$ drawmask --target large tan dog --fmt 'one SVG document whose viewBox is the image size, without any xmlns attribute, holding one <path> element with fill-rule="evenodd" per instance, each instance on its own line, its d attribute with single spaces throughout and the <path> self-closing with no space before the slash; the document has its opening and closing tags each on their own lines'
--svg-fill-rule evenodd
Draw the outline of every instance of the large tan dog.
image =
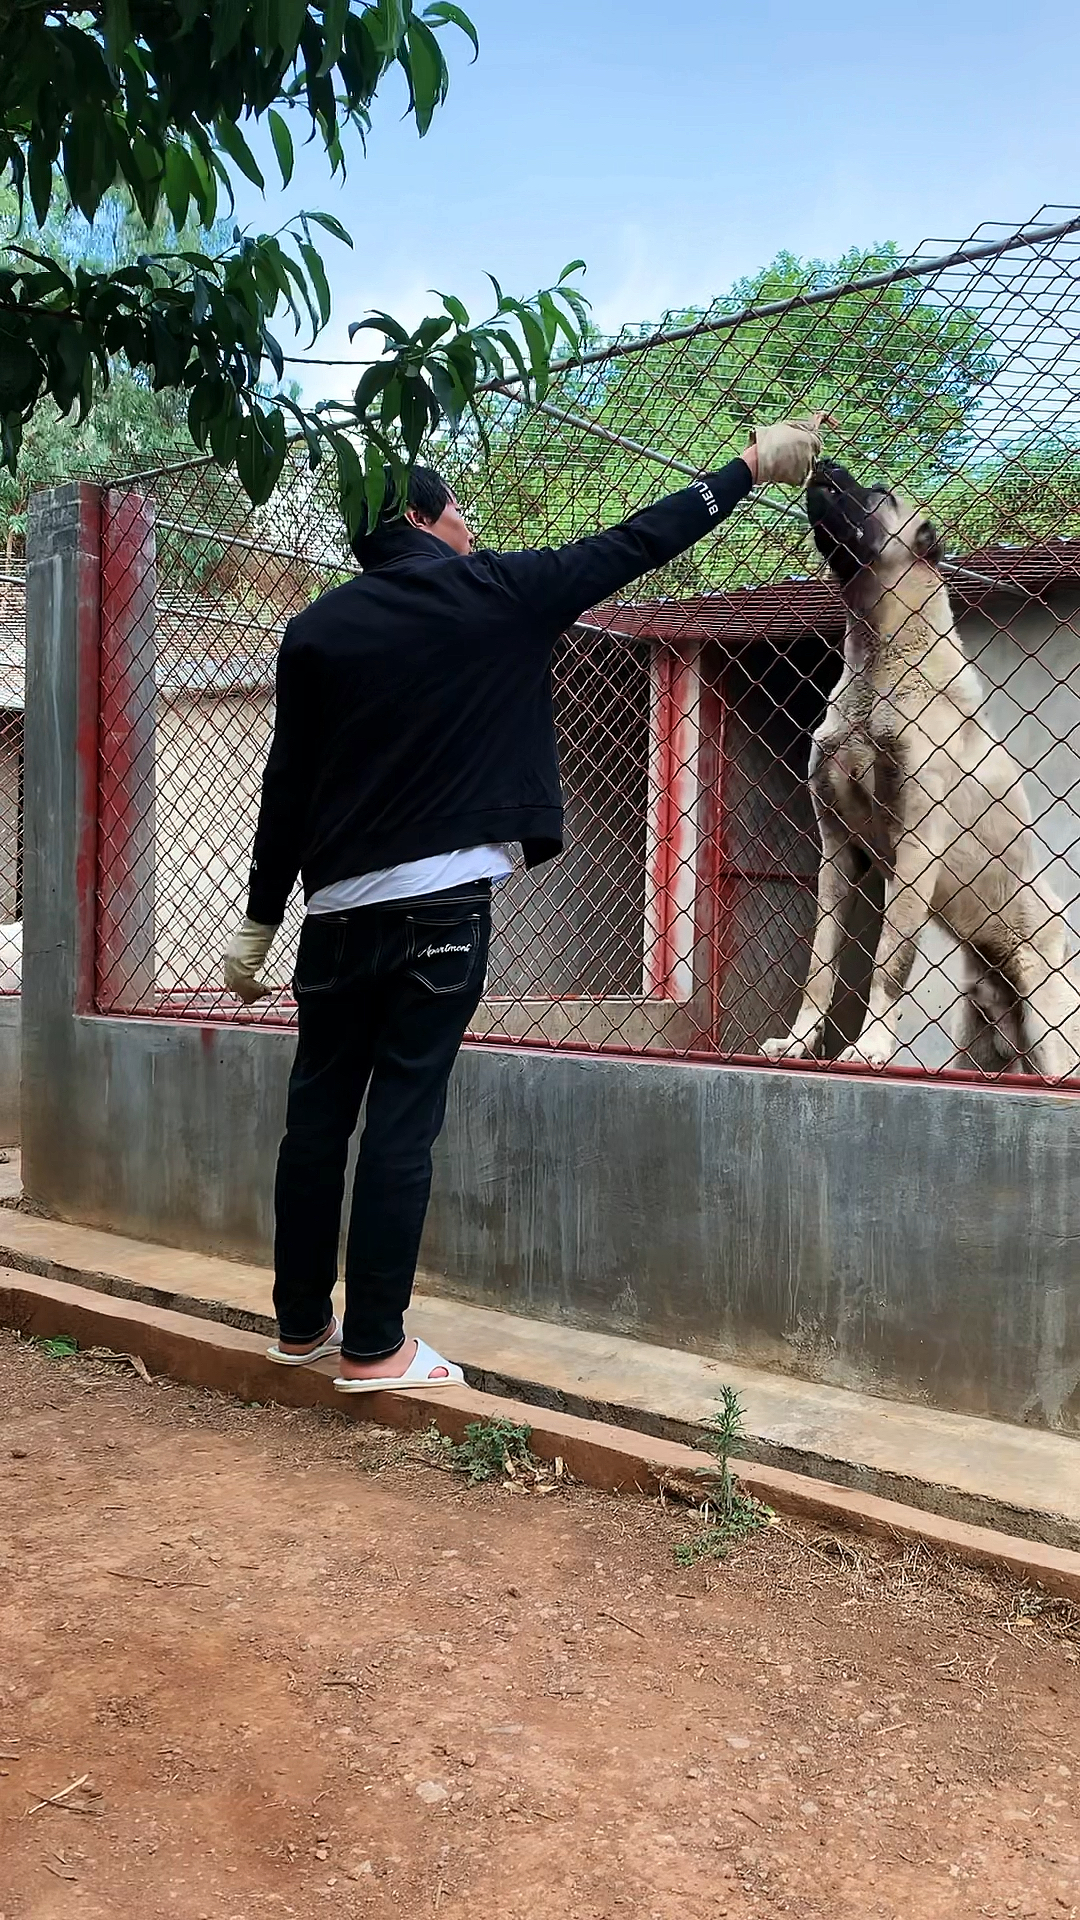
<svg viewBox="0 0 1080 1920">
<path fill-rule="evenodd" d="M 986 724 L 983 683 L 963 654 L 941 573 L 939 540 L 928 518 L 882 486 L 862 487 L 841 465 L 819 460 L 807 491 L 807 510 L 818 544 L 848 608 L 843 670 L 813 741 L 808 779 L 822 846 L 814 947 L 803 1001 L 790 1035 L 763 1043 L 770 1060 L 806 1058 L 821 1052 L 845 939 L 845 916 L 855 890 L 872 863 L 885 873 L 885 909 L 863 1032 L 839 1059 L 885 1067 L 897 1046 L 897 1015 L 926 922 L 936 918 L 962 943 L 962 986 L 954 1027 L 956 1064 L 997 1072 L 1012 1064 L 1054 1079 L 1080 1072 L 1080 990 L 1069 966 L 1072 944 L 1061 902 L 1040 874 L 1020 768 Z"/>
</svg>

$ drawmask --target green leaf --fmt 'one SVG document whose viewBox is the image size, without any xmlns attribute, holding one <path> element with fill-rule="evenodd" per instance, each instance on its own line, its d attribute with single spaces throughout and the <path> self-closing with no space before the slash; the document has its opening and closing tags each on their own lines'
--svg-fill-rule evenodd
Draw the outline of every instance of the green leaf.
<svg viewBox="0 0 1080 1920">
<path fill-rule="evenodd" d="M 241 37 L 249 11 L 249 0 L 214 0 L 208 11 L 213 27 L 210 55 L 211 65 L 215 65 L 233 51 Z"/>
<path fill-rule="evenodd" d="M 294 150 L 292 137 L 287 123 L 276 109 L 271 108 L 268 113 L 268 121 L 282 180 L 283 187 L 288 185 L 292 177 L 294 166 Z"/>
<path fill-rule="evenodd" d="M 453 0 L 434 0 L 434 4 L 427 7 L 423 19 L 440 24 L 451 24 L 456 26 L 469 38 L 474 50 L 474 62 L 479 53 L 479 42 L 476 29 L 472 21 L 459 5 L 453 4 Z"/>
<path fill-rule="evenodd" d="M 185 225 L 191 200 L 197 185 L 186 149 L 179 142 L 171 142 L 166 150 L 164 176 L 165 197 L 177 232 Z"/>
<path fill-rule="evenodd" d="M 212 163 L 213 155 L 200 128 L 192 133 L 193 144 L 188 148 L 188 156 L 193 175 L 193 192 L 199 212 L 200 221 L 204 228 L 211 228 L 216 220 L 218 202 L 217 171 Z"/>
<path fill-rule="evenodd" d="M 307 0 L 277 0 L 277 41 L 282 52 L 291 62 L 297 51 L 308 14 Z"/>
<path fill-rule="evenodd" d="M 265 179 L 238 126 L 233 122 L 224 118 L 217 118 L 214 127 L 216 142 L 245 176 L 256 186 L 265 192 Z"/>
<path fill-rule="evenodd" d="M 429 370 L 432 387 L 442 412 L 455 428 L 458 424 L 467 406 L 469 397 L 466 393 L 452 365 L 435 361 Z"/>
<path fill-rule="evenodd" d="M 312 331 L 312 343 L 317 338 L 320 330 L 320 321 L 306 277 L 297 264 L 282 251 L 281 259 L 285 270 L 300 294 L 311 321 Z"/>
<path fill-rule="evenodd" d="M 439 293 L 437 289 L 438 296 L 442 301 L 445 308 L 457 326 L 463 329 L 467 329 L 470 323 L 468 313 L 462 302 L 455 296 Z"/>
<path fill-rule="evenodd" d="M 405 63 L 411 86 L 413 111 L 419 133 L 422 137 L 429 128 L 436 108 L 446 96 L 447 72 L 442 54 L 435 36 L 422 20 L 413 17 L 409 22 L 406 34 L 408 53 Z"/>
<path fill-rule="evenodd" d="M 235 390 L 228 381 L 217 382 L 221 395 L 216 411 L 210 415 L 209 432 L 211 449 L 216 459 L 222 466 L 231 467 L 235 462 L 242 420 L 239 403 Z"/>
<path fill-rule="evenodd" d="M 545 332 L 540 322 L 530 310 L 522 306 L 519 319 L 529 350 L 533 377 L 537 399 L 543 399 L 549 384 L 549 354 Z"/>
<path fill-rule="evenodd" d="M 257 246 L 266 272 L 274 287 L 274 307 L 279 295 L 284 298 L 292 316 L 295 331 L 299 333 L 301 326 L 301 317 L 293 295 L 294 274 L 299 272 L 288 260 L 275 236 L 261 236 Z"/>
<path fill-rule="evenodd" d="M 0 326 L 0 414 L 7 415 L 15 411 L 21 415 L 33 402 L 40 392 L 45 369 L 38 354 L 27 340 L 4 324 Z"/>
<path fill-rule="evenodd" d="M 313 245 L 306 241 L 298 241 L 298 248 L 305 265 L 318 302 L 321 326 L 325 326 L 330 316 L 331 308 L 331 294 L 323 263 L 319 254 Z"/>
<path fill-rule="evenodd" d="M 13 476 L 16 472 L 23 437 L 23 423 L 21 410 L 3 414 L 0 418 L 0 462 Z"/>
<path fill-rule="evenodd" d="M 386 500 L 386 481 L 384 463 L 379 448 L 370 440 L 365 446 L 364 457 L 364 479 L 365 503 L 369 527 L 377 520 Z"/>
<path fill-rule="evenodd" d="M 328 73 L 338 62 L 342 49 L 346 20 L 349 12 L 350 0 L 324 0 L 323 17 L 324 50 L 319 70 L 320 75 Z"/>
<path fill-rule="evenodd" d="M 172 332 L 159 305 L 150 309 L 148 317 L 150 362 L 153 368 L 153 386 L 156 391 L 180 385 L 189 355 L 188 340 Z"/>
<path fill-rule="evenodd" d="M 264 325 L 260 330 L 260 335 L 265 353 L 274 369 L 276 377 L 279 381 L 283 378 L 284 370 L 284 359 L 280 345 Z"/>
<path fill-rule="evenodd" d="M 326 213 L 309 211 L 303 214 L 300 218 L 305 222 L 314 222 L 351 249 L 354 243 L 350 235 L 341 223 L 334 217 Z"/>
<path fill-rule="evenodd" d="M 562 324 L 562 317 L 550 293 L 543 291 L 537 297 L 549 355 L 553 348 Z"/>
<path fill-rule="evenodd" d="M 105 0 L 103 19 L 103 36 L 107 63 L 115 76 L 119 72 L 121 59 L 132 38 L 132 32 L 128 0 Z"/>
<path fill-rule="evenodd" d="M 493 334 L 509 355 L 522 381 L 528 386 L 530 377 L 528 366 L 522 353 L 520 345 L 515 336 L 508 329 L 497 329 Z"/>
<path fill-rule="evenodd" d="M 397 346 L 409 346 L 412 342 L 412 336 L 405 327 L 391 316 L 381 311 L 377 311 L 360 320 L 350 323 L 348 331 L 351 343 L 357 333 L 363 330 L 377 330 L 383 333 L 388 346 L 392 343 Z"/>
<path fill-rule="evenodd" d="M 255 406 L 241 425 L 236 449 L 236 472 L 253 506 L 263 505 L 273 494 L 287 455 L 287 434 L 283 417 L 277 409 L 267 412 Z"/>
<path fill-rule="evenodd" d="M 200 450 L 205 449 L 210 420 L 220 404 L 220 381 L 211 377 L 205 377 L 197 381 L 191 393 L 187 413 L 187 423 L 192 439 Z"/>
<path fill-rule="evenodd" d="M 364 521 L 367 504 L 367 491 L 364 467 L 355 446 L 341 433 L 332 431 L 329 435 L 336 459 L 339 502 L 348 533 L 353 536 Z"/>
<path fill-rule="evenodd" d="M 406 29 L 406 8 L 401 0 L 376 0 L 364 10 L 375 46 L 385 62 L 397 57 Z"/>
<path fill-rule="evenodd" d="M 193 278 L 192 293 L 192 324 L 197 328 L 204 326 L 212 311 L 212 290 L 203 274 L 197 272 Z"/>
<path fill-rule="evenodd" d="M 579 258 L 570 262 L 560 273 L 558 282 L 560 286 L 574 273 L 586 271 L 586 262 Z"/>
<path fill-rule="evenodd" d="M 313 416 L 305 411 L 290 397 L 281 392 L 274 396 L 276 404 L 287 409 L 295 418 L 304 436 L 308 451 L 309 467 L 313 472 L 321 463 L 323 454 L 322 442 L 317 424 Z"/>
<path fill-rule="evenodd" d="M 0 139 L 0 171 L 5 167 L 10 169 L 17 199 L 19 228 L 21 229 L 24 216 L 24 190 L 26 174 L 26 157 L 22 150 L 14 141 Z"/>
<path fill-rule="evenodd" d="M 425 355 L 447 334 L 453 322 L 449 316 L 428 316 L 421 322 L 414 336 L 417 344 Z"/>
<path fill-rule="evenodd" d="M 28 175 L 31 203 L 37 224 L 43 226 L 48 214 L 53 188 L 53 157 L 40 138 L 32 131 L 28 144 Z"/>
<path fill-rule="evenodd" d="M 479 331 L 457 337 L 448 344 L 444 355 L 462 383 L 467 393 L 471 394 L 475 384 L 478 355 L 484 351 L 485 335 Z"/>
<path fill-rule="evenodd" d="M 55 344 L 56 360 L 55 371 L 51 368 L 51 388 L 56 405 L 62 414 L 68 413 L 81 390 L 88 356 L 88 346 L 81 329 L 70 323 L 60 325 Z"/>
<path fill-rule="evenodd" d="M 410 459 L 414 459 L 419 451 L 429 427 L 437 423 L 437 407 L 426 384 L 421 378 L 414 376 L 404 382 L 401 401 L 400 418 L 402 436 Z"/>
<path fill-rule="evenodd" d="M 393 376 L 393 367 L 388 364 L 379 364 L 368 367 L 364 372 L 355 390 L 354 397 L 354 405 L 358 414 L 363 415 L 367 413 L 373 400 L 383 391 Z"/>
</svg>

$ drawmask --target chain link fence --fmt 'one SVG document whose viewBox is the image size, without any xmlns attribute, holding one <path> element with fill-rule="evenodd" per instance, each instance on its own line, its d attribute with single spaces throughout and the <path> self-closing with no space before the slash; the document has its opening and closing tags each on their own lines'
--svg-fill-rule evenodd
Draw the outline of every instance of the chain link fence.
<svg viewBox="0 0 1080 1920">
<path fill-rule="evenodd" d="M 557 863 L 498 888 L 488 984 L 474 1038 L 528 1044 L 943 1073 L 1015 1073 L 1055 1079 L 1080 1072 L 1080 599 L 1080 214 L 1050 208 L 1025 231 L 986 227 L 961 246 L 931 241 L 906 260 L 884 251 L 809 272 L 786 260 L 707 310 L 668 316 L 658 331 L 629 330 L 557 374 L 541 405 L 525 405 L 512 385 L 485 394 L 480 425 L 433 451 L 486 546 L 556 545 L 605 526 L 738 452 L 752 423 L 819 407 L 828 411 L 827 454 L 850 479 L 822 481 L 832 507 L 877 540 L 872 600 L 852 622 L 799 499 L 755 493 L 715 535 L 577 624 L 555 653 L 554 693 L 567 806 L 567 850 Z M 302 903 L 295 903 L 272 958 L 273 999 L 244 1013 L 218 987 L 222 943 L 242 904 L 273 710 L 273 662 L 286 619 L 352 570 L 327 480 L 296 463 L 268 506 L 252 511 L 233 480 L 206 462 L 132 478 L 106 492 L 103 560 L 98 1005 L 102 1011 L 280 1023 L 293 1017 L 288 985 Z M 887 499 L 917 503 L 914 521 Z M 862 709 L 842 688 L 868 688 Z"/>
</svg>

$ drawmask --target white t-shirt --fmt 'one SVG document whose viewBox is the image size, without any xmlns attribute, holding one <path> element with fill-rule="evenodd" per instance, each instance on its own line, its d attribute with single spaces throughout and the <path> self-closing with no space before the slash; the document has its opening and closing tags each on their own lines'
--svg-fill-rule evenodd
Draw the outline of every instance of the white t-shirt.
<svg viewBox="0 0 1080 1920">
<path fill-rule="evenodd" d="M 505 878 L 514 870 L 508 845 L 490 844 L 438 855 L 339 881 L 314 893 L 306 905 L 308 915 L 324 915 L 397 900 L 418 897 L 489 878 L 495 881 Z"/>
</svg>

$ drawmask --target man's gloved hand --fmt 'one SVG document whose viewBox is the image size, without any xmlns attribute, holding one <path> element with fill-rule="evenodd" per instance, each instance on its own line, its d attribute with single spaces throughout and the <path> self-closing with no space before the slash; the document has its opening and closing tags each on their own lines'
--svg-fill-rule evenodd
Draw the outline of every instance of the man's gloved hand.
<svg viewBox="0 0 1080 1920">
<path fill-rule="evenodd" d="M 825 415 L 819 412 L 800 419 L 780 422 L 773 425 L 752 428 L 751 443 L 756 449 L 756 479 L 758 484 L 778 483 L 798 487 L 806 486 L 814 462 L 822 451 L 821 427 Z"/>
<path fill-rule="evenodd" d="M 225 987 L 236 995 L 249 1006 L 274 990 L 258 977 L 263 967 L 278 927 L 268 927 L 245 918 L 228 943 L 224 959 L 223 974 Z"/>
</svg>

